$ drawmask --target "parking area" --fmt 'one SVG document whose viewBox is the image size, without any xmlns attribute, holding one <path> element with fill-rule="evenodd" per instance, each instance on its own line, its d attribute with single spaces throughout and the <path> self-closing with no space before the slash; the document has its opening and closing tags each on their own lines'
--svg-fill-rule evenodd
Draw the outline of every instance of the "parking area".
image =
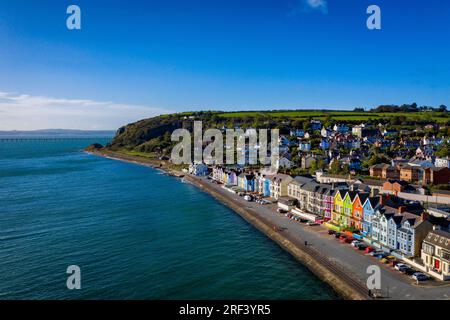
<svg viewBox="0 0 450 320">
<path fill-rule="evenodd" d="M 294 217 L 284 212 L 277 212 L 278 207 L 276 203 L 266 204 L 261 204 L 251 200 L 244 200 L 244 196 L 232 193 L 223 188 L 222 185 L 212 183 L 214 189 L 242 206 L 253 210 L 255 214 L 270 222 L 284 233 L 297 240 L 302 243 L 306 242 L 329 260 L 347 271 L 354 278 L 363 283 L 366 283 L 368 277 L 367 268 L 372 265 L 380 266 L 383 297 L 391 299 L 450 299 L 450 284 L 443 282 L 431 279 L 424 281 L 417 282 L 406 272 L 397 271 L 391 260 L 386 257 L 375 257 L 365 250 L 361 250 L 357 247 L 351 245 L 351 241 L 336 238 L 333 234 L 328 234 L 328 229 L 321 225 L 313 224 L 308 225 L 306 221 Z M 389 261 L 389 263 L 382 263 L 382 258 L 386 258 L 385 262 Z"/>
</svg>

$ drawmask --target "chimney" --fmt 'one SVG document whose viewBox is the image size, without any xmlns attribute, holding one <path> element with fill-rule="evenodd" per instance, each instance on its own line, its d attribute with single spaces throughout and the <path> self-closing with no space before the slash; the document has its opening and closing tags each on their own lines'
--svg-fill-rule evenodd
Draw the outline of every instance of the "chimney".
<svg viewBox="0 0 450 320">
<path fill-rule="evenodd" d="M 390 198 L 390 194 L 382 194 L 381 196 L 380 203 L 381 205 L 385 205 L 386 203 Z"/>
<path fill-rule="evenodd" d="M 371 188 L 370 196 L 373 197 L 377 196 L 379 194 L 379 190 L 376 188 Z"/>
</svg>

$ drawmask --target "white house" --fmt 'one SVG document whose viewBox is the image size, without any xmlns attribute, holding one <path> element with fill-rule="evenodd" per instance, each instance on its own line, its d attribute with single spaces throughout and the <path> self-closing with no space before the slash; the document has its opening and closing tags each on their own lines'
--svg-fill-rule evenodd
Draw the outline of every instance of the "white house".
<svg viewBox="0 0 450 320">
<path fill-rule="evenodd" d="M 303 143 L 299 143 L 299 145 L 298 149 L 301 151 L 310 151 L 311 149 L 311 144 L 306 142 L 301 142 Z"/>
<path fill-rule="evenodd" d="M 292 164 L 292 162 L 288 159 L 286 157 L 282 157 L 278 159 L 277 158 L 277 162 L 276 167 L 279 168 L 291 168 Z"/>
<path fill-rule="evenodd" d="M 435 161 L 435 166 L 438 167 L 445 167 L 450 168 L 450 159 L 447 157 L 443 158 L 436 158 Z"/>
<path fill-rule="evenodd" d="M 331 131 L 328 129 L 324 127 L 321 130 L 321 136 L 325 138 L 329 138 L 331 135 Z"/>
<path fill-rule="evenodd" d="M 207 164 L 200 163 L 198 164 L 191 164 L 189 167 L 189 173 L 198 176 L 203 176 L 208 175 L 209 171 Z"/>
<path fill-rule="evenodd" d="M 335 124 L 333 128 L 333 131 L 341 133 L 347 133 L 349 131 L 349 127 L 345 124 Z"/>
</svg>

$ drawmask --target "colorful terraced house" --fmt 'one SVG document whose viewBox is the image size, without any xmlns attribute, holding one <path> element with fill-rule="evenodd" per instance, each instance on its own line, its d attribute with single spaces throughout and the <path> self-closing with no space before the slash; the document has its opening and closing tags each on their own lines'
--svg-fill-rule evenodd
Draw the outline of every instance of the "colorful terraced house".
<svg viewBox="0 0 450 320">
<path fill-rule="evenodd" d="M 334 201 L 334 207 L 332 213 L 332 224 L 333 224 L 340 227 L 344 225 L 345 216 L 344 213 L 344 201 L 343 201 L 346 195 L 347 191 L 348 190 L 339 190 L 335 192 Z"/>
<path fill-rule="evenodd" d="M 356 196 L 357 196 L 357 192 L 355 191 L 347 191 L 347 192 L 344 197 L 343 202 L 343 208 L 344 216 L 342 220 L 342 227 L 352 227 L 353 217 L 353 202 Z"/>
<path fill-rule="evenodd" d="M 372 236 L 372 220 L 375 214 L 375 211 L 378 207 L 380 205 L 381 197 L 368 197 L 364 203 L 363 208 L 362 232 L 363 237 L 371 238 Z"/>
<path fill-rule="evenodd" d="M 370 195 L 367 193 L 357 193 L 353 201 L 352 215 L 352 219 L 351 226 L 359 230 L 362 230 L 362 225 L 364 214 L 363 210 L 364 206 L 364 204 Z"/>
</svg>

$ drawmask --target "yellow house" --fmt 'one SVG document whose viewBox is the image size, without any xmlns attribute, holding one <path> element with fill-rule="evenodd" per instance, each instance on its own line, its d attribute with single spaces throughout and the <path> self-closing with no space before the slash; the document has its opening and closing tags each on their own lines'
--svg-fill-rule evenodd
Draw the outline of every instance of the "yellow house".
<svg viewBox="0 0 450 320">
<path fill-rule="evenodd" d="M 346 194 L 346 190 L 338 190 L 335 195 L 334 200 L 334 202 L 332 214 L 332 221 L 336 224 L 340 225 L 342 220 L 342 217 L 344 213 L 344 203 L 343 199 L 344 199 Z"/>
</svg>

